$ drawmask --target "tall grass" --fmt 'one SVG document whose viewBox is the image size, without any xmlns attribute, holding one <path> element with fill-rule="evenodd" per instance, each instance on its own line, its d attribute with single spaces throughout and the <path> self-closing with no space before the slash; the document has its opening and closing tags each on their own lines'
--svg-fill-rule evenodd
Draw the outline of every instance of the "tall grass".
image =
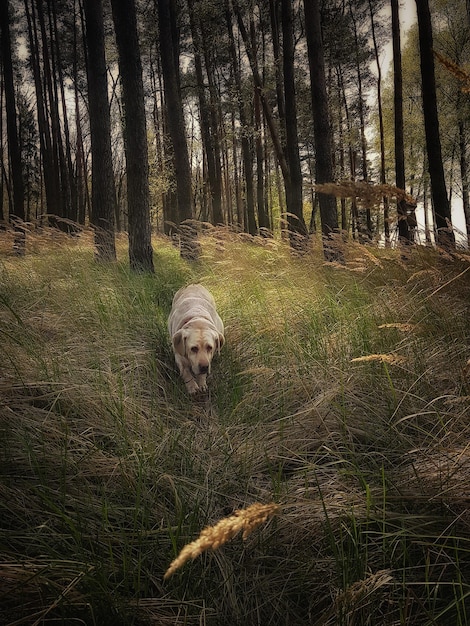
<svg viewBox="0 0 470 626">
<path fill-rule="evenodd" d="M 345 266 L 325 265 L 317 253 L 294 259 L 283 242 L 250 240 L 218 230 L 202 239 L 202 260 L 188 266 L 166 239 L 155 240 L 155 276 L 130 274 L 125 241 L 119 241 L 117 265 L 96 265 L 89 233 L 72 240 L 47 231 L 28 237 L 28 254 L 23 258 L 9 256 L 10 233 L 0 234 L 0 624 L 300 624 L 329 625 L 467 624 L 470 620 L 470 409 L 470 256 L 463 254 L 452 259 L 423 248 L 411 249 L 404 260 L 398 251 L 348 246 Z M 214 365 L 208 398 L 189 399 L 176 372 L 165 322 L 177 287 L 198 280 L 212 290 L 226 325 L 226 344 Z M 163 575 L 184 545 L 195 541 L 202 530 L 255 503 L 278 503 L 279 514 L 244 539 L 239 534 L 216 550 L 201 553 L 165 580 Z"/>
</svg>

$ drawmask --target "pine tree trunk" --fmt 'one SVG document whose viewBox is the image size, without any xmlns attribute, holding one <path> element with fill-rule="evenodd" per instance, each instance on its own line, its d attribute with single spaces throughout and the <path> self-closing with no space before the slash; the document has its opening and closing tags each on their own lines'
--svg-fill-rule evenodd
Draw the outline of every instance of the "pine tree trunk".
<svg viewBox="0 0 470 626">
<path fill-rule="evenodd" d="M 394 129 L 395 151 L 395 166 L 396 186 L 400 189 L 405 190 L 406 183 L 405 176 L 404 137 L 403 110 L 403 86 L 401 56 L 399 9 L 399 5 L 398 0 L 391 0 L 392 28 L 393 54 L 394 80 Z M 407 219 L 406 204 L 404 199 L 397 199 L 398 226 L 398 236 L 401 243 L 410 243 L 410 232 Z"/>
<path fill-rule="evenodd" d="M 199 26 L 204 27 L 199 24 L 194 11 L 193 0 L 188 0 L 189 15 L 194 52 L 194 60 L 199 104 L 201 136 L 207 165 L 207 175 L 209 186 L 211 214 L 211 220 L 214 225 L 224 223 L 222 208 L 222 177 L 220 159 L 220 143 L 218 135 L 218 129 L 214 98 L 210 94 L 209 103 L 207 98 L 204 83 L 204 76 L 202 59 L 205 59 L 207 75 L 211 93 L 212 74 L 213 70 L 209 63 L 209 57 L 206 48 L 204 33 L 200 32 Z"/>
<path fill-rule="evenodd" d="M 114 225 L 115 221 L 116 193 L 112 162 L 111 139 L 111 129 L 107 88 L 103 17 L 101 0 L 84 0 L 84 9 L 86 24 L 86 30 L 88 91 L 92 160 L 92 194 L 91 223 L 94 227 L 95 237 L 96 259 L 100 261 L 114 261 L 116 257 Z"/>
<path fill-rule="evenodd" d="M 380 180 L 381 184 L 386 184 L 385 142 L 384 123 L 383 117 L 382 94 L 382 74 L 375 28 L 373 8 L 373 3 L 369 0 L 369 6 L 371 25 L 371 31 L 373 42 L 375 59 L 377 68 L 377 100 L 379 124 L 380 150 Z M 390 247 L 389 203 L 389 200 L 387 196 L 383 196 L 384 222 L 384 232 L 385 246 Z"/>
<path fill-rule="evenodd" d="M 175 5 L 175 0 L 158 0 L 158 6 L 161 64 L 164 85 L 166 112 L 170 137 L 172 142 L 176 182 L 176 192 L 178 208 L 178 226 L 180 238 L 180 252 L 182 257 L 191 260 L 199 257 L 199 246 L 196 240 L 197 236 L 193 222 L 193 205 L 191 172 L 182 101 L 179 79 L 179 62 L 178 43 L 175 39 L 174 17 Z"/>
<path fill-rule="evenodd" d="M 226 12 L 227 25 L 230 43 L 230 52 L 238 105 L 240 123 L 242 132 L 241 143 L 242 158 L 245 184 L 245 205 L 243 215 L 243 224 L 249 234 L 255 235 L 257 231 L 255 216 L 253 166 L 252 148 L 250 138 L 249 126 L 242 93 L 242 86 L 240 69 L 234 40 L 231 14 L 228 8 Z"/>
<path fill-rule="evenodd" d="M 5 91 L 5 101 L 8 145 L 13 189 L 13 203 L 10 207 L 10 221 L 14 224 L 16 232 L 14 247 L 16 254 L 23 255 L 25 251 L 25 234 L 23 222 L 25 218 L 24 201 L 24 188 L 21 155 L 17 124 L 12 58 L 9 13 L 9 6 L 7 0 L 3 0 L 0 4 L 0 43 Z"/>
<path fill-rule="evenodd" d="M 112 0 L 112 9 L 119 60 L 124 111 L 124 139 L 126 158 L 129 255 L 131 269 L 139 271 L 154 271 L 151 237 L 148 149 L 142 68 L 137 29 L 135 0 Z"/>
<path fill-rule="evenodd" d="M 288 221 L 292 247 L 302 250 L 305 246 L 308 233 L 303 214 L 302 176 L 298 140 L 297 117 L 297 110 L 294 75 L 294 50 L 293 27 L 293 13 L 292 0 L 281 0 L 282 29 L 283 37 L 283 63 L 284 85 L 284 96 L 286 123 L 286 153 L 289 175 L 285 180 Z"/>
<path fill-rule="evenodd" d="M 60 119 L 56 83 L 54 79 L 55 69 L 55 58 L 53 52 L 53 46 L 49 44 L 52 39 L 50 32 L 48 37 L 43 7 L 43 0 L 38 0 L 36 4 L 42 48 L 42 61 L 43 77 L 45 86 L 44 95 L 49 108 L 51 147 L 51 162 L 52 170 L 50 174 L 53 180 L 55 204 L 47 209 L 54 216 L 52 222 L 57 227 L 63 230 L 67 230 L 66 223 L 61 218 L 67 218 L 69 213 L 68 192 L 68 178 L 65 163 L 65 158 L 60 127 Z"/>
<path fill-rule="evenodd" d="M 32 0 L 29 8 L 27 0 L 25 0 L 25 9 L 28 26 L 28 33 L 31 55 L 31 62 L 33 71 L 40 142 L 42 169 L 44 182 L 46 201 L 46 208 L 49 223 L 55 225 L 54 215 L 56 215 L 59 202 L 59 187 L 57 173 L 57 169 L 54 163 L 51 130 L 47 117 L 46 110 L 47 95 L 43 87 L 43 80 L 41 75 L 40 60 L 40 47 L 37 26 L 37 21 L 35 4 Z"/>
<path fill-rule="evenodd" d="M 455 239 L 451 226 L 451 211 L 447 193 L 442 159 L 436 91 L 432 27 L 428 0 L 416 0 L 420 49 L 420 61 L 422 84 L 422 95 L 428 164 L 431 186 L 431 194 L 437 230 L 437 243 L 445 248 L 455 248 Z"/>
<path fill-rule="evenodd" d="M 314 133 L 316 164 L 316 183 L 320 184 L 333 181 L 332 141 L 328 100 L 326 85 L 325 68 L 322 38 L 319 0 L 304 0 L 304 5 L 311 89 L 312 104 L 314 123 Z M 335 196 L 319 193 L 318 198 L 320 209 L 325 260 L 341 260 L 341 255 L 331 244 L 331 237 L 338 232 L 338 221 L 336 201 Z"/>
</svg>

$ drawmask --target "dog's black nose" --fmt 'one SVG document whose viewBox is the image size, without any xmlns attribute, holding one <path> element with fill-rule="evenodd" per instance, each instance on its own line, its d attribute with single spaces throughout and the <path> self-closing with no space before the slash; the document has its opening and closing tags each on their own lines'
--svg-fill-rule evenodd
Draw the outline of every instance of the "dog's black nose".
<svg viewBox="0 0 470 626">
<path fill-rule="evenodd" d="M 209 366 L 207 365 L 201 365 L 199 368 L 201 374 L 205 374 L 208 373 L 209 369 Z"/>
</svg>

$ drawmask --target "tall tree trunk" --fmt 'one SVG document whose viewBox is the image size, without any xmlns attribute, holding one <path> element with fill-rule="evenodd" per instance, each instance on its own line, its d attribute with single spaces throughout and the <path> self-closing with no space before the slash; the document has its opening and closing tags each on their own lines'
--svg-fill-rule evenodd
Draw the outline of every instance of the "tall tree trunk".
<svg viewBox="0 0 470 626">
<path fill-rule="evenodd" d="M 400 189 L 405 190 L 405 168 L 404 145 L 403 102 L 403 87 L 401 55 L 399 8 L 399 0 L 391 0 L 392 28 L 393 52 L 394 82 L 394 130 L 395 152 L 395 168 L 396 186 Z M 406 203 L 404 199 L 397 199 L 398 225 L 398 234 L 400 243 L 410 243 L 410 232 L 407 219 L 406 207 Z"/>
<path fill-rule="evenodd" d="M 28 36 L 30 48 L 30 61 L 32 68 L 34 80 L 41 155 L 41 163 L 44 181 L 46 209 L 48 216 L 55 215 L 59 201 L 59 194 L 58 181 L 54 164 L 51 131 L 47 118 L 46 109 L 46 103 L 47 97 L 43 87 L 43 81 L 41 76 L 40 63 L 40 48 L 37 27 L 37 22 L 35 4 L 32 0 L 30 8 L 27 0 L 25 0 L 25 11 L 27 19 L 28 31 Z M 44 215 L 44 206 L 40 214 Z M 53 218 L 51 216 L 48 221 L 53 222 Z"/>
<path fill-rule="evenodd" d="M 334 178 L 333 173 L 332 141 L 325 71 L 324 55 L 323 50 L 319 0 L 304 0 L 305 21 L 310 75 L 313 116 L 316 166 L 316 184 L 331 182 Z M 319 193 L 318 198 L 320 209 L 325 260 L 341 260 L 341 254 L 333 248 L 331 237 L 338 232 L 338 222 L 336 198 L 331 195 Z"/>
<path fill-rule="evenodd" d="M 252 49 L 246 28 L 244 24 L 240 8 L 236 0 L 232 0 L 232 2 L 237 19 L 240 34 L 244 43 L 253 77 L 254 84 L 258 91 L 263 111 L 269 130 L 274 149 L 284 180 L 289 179 L 289 170 L 272 111 L 264 89 L 262 81 L 258 70 L 255 53 Z"/>
<path fill-rule="evenodd" d="M 24 200 L 25 198 L 21 155 L 17 122 L 12 60 L 9 12 L 9 5 L 7 0 L 1 0 L 0 5 L 0 46 L 2 61 L 5 90 L 5 101 L 8 145 L 13 191 L 13 204 L 10 208 L 10 220 L 14 223 L 16 231 L 15 242 L 15 252 L 20 255 L 25 253 L 24 227 L 23 223 L 25 218 Z"/>
<path fill-rule="evenodd" d="M 362 181 L 369 181 L 367 158 L 367 146 L 366 131 L 364 107 L 363 82 L 359 52 L 359 46 L 360 46 L 357 28 L 356 18 L 351 0 L 349 0 L 349 10 L 354 30 L 355 54 L 355 58 L 358 93 L 358 106 L 360 127 L 361 147 Z M 358 224 L 360 231 L 365 239 L 371 241 L 373 230 L 370 207 L 365 207 L 366 217 L 365 225 L 361 219 Z"/>
<path fill-rule="evenodd" d="M 209 89 L 209 115 L 213 149 L 213 168 L 214 172 L 213 189 L 212 218 L 215 224 L 224 224 L 224 219 L 222 205 L 222 174 L 221 159 L 222 127 L 222 116 L 219 116 L 220 100 L 216 84 L 214 78 L 217 73 L 213 61 L 211 52 L 207 43 L 209 39 L 209 34 L 207 31 L 207 25 L 199 17 L 202 35 L 202 47 Z"/>
<path fill-rule="evenodd" d="M 62 68 L 62 58 L 59 43 L 60 35 L 57 20 L 56 0 L 52 0 L 49 6 L 49 14 L 51 39 L 55 44 L 53 48 L 55 59 L 53 66 L 56 70 L 54 83 L 55 83 L 56 98 L 59 103 L 59 95 L 60 96 L 61 114 L 58 115 L 62 121 L 64 131 L 65 147 L 65 152 L 61 142 L 61 171 L 63 202 L 65 210 L 65 216 L 68 221 L 64 225 L 64 229 L 71 233 L 75 232 L 76 228 L 71 222 L 77 222 L 77 183 L 72 161 L 72 156 L 67 105 L 64 81 L 64 76 Z"/>
<path fill-rule="evenodd" d="M 101 0 L 84 0 L 84 9 L 86 24 L 86 30 L 88 91 L 92 160 L 92 195 L 91 222 L 94 228 L 95 236 L 96 260 L 101 261 L 116 261 L 115 236 L 114 226 L 115 222 L 116 190 L 112 162 L 111 137 L 111 129 L 107 87 L 107 75 L 105 55 L 102 4 Z"/>
<path fill-rule="evenodd" d="M 420 50 L 420 61 L 422 84 L 422 96 L 426 141 L 432 200 L 437 230 L 437 241 L 443 248 L 455 248 L 455 238 L 451 226 L 451 210 L 446 188 L 441 147 L 437 103 L 433 46 L 433 39 L 431 17 L 428 0 L 416 0 Z"/>
<path fill-rule="evenodd" d="M 232 144 L 231 148 L 232 156 L 232 161 L 234 172 L 234 190 L 237 220 L 236 224 L 241 230 L 245 230 L 245 219 L 241 196 L 242 196 L 239 169 L 238 147 L 237 136 L 237 130 L 236 117 L 234 107 L 232 107 L 231 120 L 231 126 Z"/>
<path fill-rule="evenodd" d="M 285 141 L 290 143 L 285 154 L 284 152 L 269 101 L 268 101 L 258 69 L 255 52 L 252 47 L 242 16 L 240 8 L 236 0 L 232 0 L 241 36 L 243 40 L 252 72 L 255 87 L 258 91 L 264 115 L 270 134 L 276 156 L 283 176 L 286 198 L 290 243 L 299 249 L 304 248 L 308 234 L 302 211 L 302 200 L 302 181 L 298 177 L 295 152 L 298 147 L 296 128 L 295 93 L 293 86 L 293 34 L 288 33 L 292 27 L 292 20 L 288 16 L 289 11 L 292 12 L 291 2 L 282 0 L 286 14 L 286 18 L 283 17 L 284 49 L 283 67 L 284 71 L 284 101 L 290 97 L 290 110 L 288 114 L 286 105 L 286 133 L 288 128 L 289 136 Z M 290 64 L 291 68 L 287 67 L 288 76 L 286 82 L 286 64 Z M 289 24 L 284 24 L 285 19 Z"/>
<path fill-rule="evenodd" d="M 181 257 L 189 259 L 197 258 L 199 252 L 194 226 L 190 222 L 193 218 L 193 206 L 191 172 L 182 101 L 179 79 L 179 63 L 178 42 L 175 38 L 174 18 L 175 8 L 175 0 L 157 0 L 159 23 L 161 65 L 164 85 L 166 110 L 169 130 L 172 143 L 176 182 L 176 191 L 178 206 L 178 217 L 181 242 Z"/>
<path fill-rule="evenodd" d="M 199 28 L 203 29 L 203 25 L 198 22 L 193 0 L 188 0 L 189 16 L 194 52 L 194 58 L 199 104 L 201 136 L 206 159 L 210 198 L 212 223 L 217 224 L 223 223 L 222 202 L 222 178 L 220 158 L 220 143 L 218 135 L 218 129 L 212 82 L 212 68 L 209 61 L 209 54 L 207 50 L 206 38 Z M 208 101 L 204 84 L 203 58 L 205 59 L 207 76 L 210 83 L 210 96 Z"/>
<path fill-rule="evenodd" d="M 49 106 L 49 111 L 51 138 L 51 148 L 52 170 L 51 175 L 54 181 L 55 195 L 55 205 L 47 209 L 52 209 L 53 221 L 58 228 L 65 230 L 65 223 L 62 219 L 57 220 L 54 218 L 68 218 L 67 195 L 67 185 L 65 181 L 67 177 L 60 125 L 60 119 L 56 86 L 54 78 L 55 73 L 53 49 L 51 33 L 47 33 L 43 4 L 43 0 L 37 0 L 36 5 L 42 45 L 43 73 L 45 88 L 44 93 L 46 102 Z"/>
<path fill-rule="evenodd" d="M 261 104 L 258 90 L 255 87 L 253 95 L 253 106 L 254 142 L 256 165 L 256 203 L 259 233 L 267 237 L 270 226 L 269 218 L 266 206 L 265 198 L 264 153 L 263 138 L 265 135 L 262 122 L 261 109 Z M 257 34 L 253 17 L 251 15 L 250 22 L 250 28 L 252 44 L 252 48 L 256 49 Z M 260 33 L 263 38 L 263 48 L 264 46 L 264 33 Z M 264 64 L 263 66 L 263 75 L 264 73 Z"/>
<path fill-rule="evenodd" d="M 85 224 L 88 191 L 87 182 L 87 176 L 80 109 L 79 85 L 78 74 L 78 38 L 77 17 L 79 18 L 84 31 L 84 20 L 82 7 L 79 5 L 77 13 L 77 1 L 74 2 L 73 39 L 73 72 L 74 94 L 76 139 L 75 176 L 76 198 L 76 221 L 81 225 Z"/>
<path fill-rule="evenodd" d="M 285 129 L 285 112 L 283 87 L 282 65 L 281 48 L 280 44 L 279 13 L 279 6 L 280 0 L 269 0 L 270 14 L 271 28 L 274 63 L 276 89 L 278 113 L 281 129 Z"/>
<path fill-rule="evenodd" d="M 371 25 L 371 30 L 373 42 L 375 59 L 377 68 L 377 100 L 379 124 L 380 150 L 380 180 L 381 184 L 386 184 L 385 142 L 384 123 L 383 117 L 382 94 L 382 71 L 379 56 L 379 52 L 375 29 L 375 24 L 373 8 L 373 2 L 369 0 L 369 6 Z M 385 246 L 390 247 L 389 203 L 389 200 L 387 196 L 383 196 L 384 220 L 384 232 Z"/>
<path fill-rule="evenodd" d="M 261 235 L 266 236 L 270 228 L 269 216 L 266 209 L 265 196 L 264 158 L 264 151 L 261 114 L 259 96 L 257 90 L 255 90 L 254 97 L 254 117 L 256 168 L 257 176 L 257 211 L 259 230 Z"/>
<path fill-rule="evenodd" d="M 119 60 L 119 64 L 123 93 L 124 119 L 124 139 L 126 158 L 129 253 L 130 265 L 133 270 L 154 272 L 153 255 L 151 239 L 150 202 L 148 156 L 146 117 L 141 61 L 137 29 L 135 0 L 112 0 L 112 9 Z"/>
<path fill-rule="evenodd" d="M 294 47 L 293 14 L 292 0 L 281 0 L 281 7 L 283 42 L 284 99 L 286 120 L 286 154 L 289 174 L 285 182 L 289 230 L 291 238 L 291 245 L 296 248 L 304 248 L 308 233 L 303 214 L 302 175 L 298 139 L 297 116 L 297 110 L 294 75 Z"/>
<path fill-rule="evenodd" d="M 242 93 L 242 87 L 241 74 L 233 32 L 232 17 L 229 9 L 227 5 L 226 12 L 226 18 L 230 44 L 230 54 L 238 104 L 240 124 L 242 133 L 241 140 L 241 146 L 245 185 L 245 209 L 243 217 L 243 222 L 239 221 L 241 226 L 243 223 L 249 234 L 255 235 L 257 231 L 255 216 L 252 144 L 250 138 L 251 134 L 245 104 Z"/>
</svg>

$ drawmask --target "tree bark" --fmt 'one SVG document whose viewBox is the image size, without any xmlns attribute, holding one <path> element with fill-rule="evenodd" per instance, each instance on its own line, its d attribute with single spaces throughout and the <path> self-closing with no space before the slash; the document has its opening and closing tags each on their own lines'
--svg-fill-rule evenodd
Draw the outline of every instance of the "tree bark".
<svg viewBox="0 0 470 626">
<path fill-rule="evenodd" d="M 447 194 L 442 158 L 437 103 L 433 46 L 433 38 L 431 18 L 428 0 L 416 0 L 420 50 L 420 61 L 422 84 L 422 95 L 428 165 L 431 187 L 431 193 L 437 231 L 437 243 L 445 248 L 455 248 L 455 239 L 451 224 L 451 213 L 449 200 Z"/>
<path fill-rule="evenodd" d="M 245 185 L 245 205 L 243 215 L 243 220 L 239 219 L 240 225 L 245 227 L 249 234 L 255 235 L 257 231 L 257 227 L 255 217 L 254 192 L 252 143 L 250 140 L 250 129 L 242 93 L 242 85 L 240 68 L 233 33 L 232 19 L 230 11 L 227 5 L 226 12 L 226 18 L 229 37 L 231 62 L 237 97 L 240 123 L 242 133 L 241 136 L 241 146 Z"/>
<path fill-rule="evenodd" d="M 297 120 L 297 110 L 294 75 L 294 52 L 293 13 L 292 0 L 281 0 L 281 8 L 283 43 L 284 101 L 285 105 L 286 135 L 286 153 L 288 168 L 288 176 L 285 180 L 289 230 L 292 247 L 303 249 L 308 233 L 303 214 L 302 175 L 299 150 Z"/>
<path fill-rule="evenodd" d="M 172 19 L 175 9 L 175 0 L 157 0 L 159 21 L 160 51 L 165 97 L 166 110 L 169 132 L 172 141 L 176 183 L 176 191 L 178 207 L 178 225 L 181 246 L 180 251 L 182 257 L 191 260 L 198 257 L 199 249 L 196 239 L 196 233 L 191 222 L 193 218 L 192 189 L 191 172 L 179 78 L 178 43 L 175 37 Z"/>
<path fill-rule="evenodd" d="M 362 180 L 367 182 L 369 179 L 367 159 L 367 144 L 365 118 L 364 110 L 365 106 L 363 92 L 363 80 L 361 70 L 361 63 L 359 53 L 360 44 L 357 26 L 356 18 L 351 0 L 349 0 L 349 11 L 353 25 L 355 49 L 355 57 L 358 92 L 358 107 L 360 127 L 361 145 Z M 365 211 L 366 216 L 365 225 L 362 219 L 358 222 L 359 231 L 366 240 L 372 240 L 373 228 L 370 208 L 366 206 Z"/>
<path fill-rule="evenodd" d="M 313 111 L 316 169 L 316 183 L 321 184 L 334 181 L 333 169 L 332 140 L 328 99 L 326 86 L 325 67 L 321 27 L 319 0 L 304 0 L 305 21 L 310 75 L 312 106 Z M 335 196 L 319 193 L 318 198 L 320 210 L 325 260 L 342 260 L 339 251 L 335 250 L 331 240 L 332 236 L 338 232 L 338 221 L 336 200 Z"/>
<path fill-rule="evenodd" d="M 111 138 L 111 127 L 108 101 L 102 5 L 102 0 L 84 0 L 84 8 L 86 24 L 86 30 L 88 91 L 92 160 L 92 195 L 91 222 L 95 231 L 96 260 L 101 261 L 116 261 L 115 236 L 114 232 L 116 195 L 112 161 Z"/>
<path fill-rule="evenodd" d="M 45 101 L 49 108 L 51 147 L 51 159 L 49 164 L 52 168 L 50 175 L 53 180 L 54 190 L 54 204 L 47 207 L 51 217 L 51 223 L 62 230 L 67 230 L 66 223 L 60 218 L 69 218 L 69 205 L 67 192 L 68 182 L 62 138 L 60 127 L 60 119 L 58 103 L 58 96 L 56 88 L 53 48 L 48 40 L 52 40 L 50 28 L 48 36 L 46 28 L 43 0 L 37 0 L 36 4 L 42 47 L 42 62 L 43 76 L 45 88 L 44 93 Z"/>
<path fill-rule="evenodd" d="M 398 0 L 391 0 L 392 30 L 393 52 L 394 84 L 394 131 L 395 153 L 395 176 L 396 186 L 400 189 L 405 190 L 406 183 L 405 176 L 404 137 L 403 108 L 403 85 L 401 55 L 401 45 L 399 11 L 399 4 Z M 410 232 L 407 219 L 406 204 L 405 199 L 397 199 L 398 226 L 398 235 L 400 243 L 408 243 L 411 241 Z"/>
<path fill-rule="evenodd" d="M 386 184 L 386 172 L 385 149 L 385 139 L 383 113 L 382 98 L 382 74 L 377 39 L 375 29 L 375 25 L 373 7 L 373 2 L 369 0 L 369 8 L 371 24 L 371 32 L 373 41 L 374 51 L 377 69 L 377 100 L 379 124 L 380 150 L 380 180 L 381 184 Z M 389 201 L 388 196 L 383 196 L 384 220 L 384 232 L 385 246 L 390 247 Z"/>
<path fill-rule="evenodd" d="M 209 56 L 206 46 L 204 34 L 201 35 L 199 25 L 203 28 L 196 16 L 193 0 L 187 0 L 188 4 L 190 23 L 194 52 L 194 58 L 199 104 L 201 135 L 207 167 L 207 175 L 209 186 L 211 213 L 211 220 L 214 225 L 224 223 L 222 208 L 222 176 L 220 158 L 220 141 L 218 135 L 217 117 L 215 110 L 216 105 L 211 88 L 213 68 L 209 65 Z M 203 58 L 205 59 L 207 76 L 210 83 L 210 93 L 208 101 L 204 84 Z"/>
<path fill-rule="evenodd" d="M 112 9 L 119 59 L 124 111 L 124 140 L 126 159 L 128 224 L 129 242 L 129 257 L 131 270 L 154 272 L 153 255 L 151 239 L 149 176 L 147 134 L 142 69 L 137 28 L 135 0 L 112 0 Z"/>
<path fill-rule="evenodd" d="M 25 198 L 21 154 L 17 122 L 16 107 L 14 85 L 9 14 L 9 5 L 7 0 L 1 0 L 0 5 L 0 45 L 4 80 L 6 117 L 8 146 L 13 190 L 13 203 L 10 207 L 10 221 L 14 223 L 16 232 L 14 248 L 17 254 L 23 255 L 25 251 L 24 228 L 23 224 L 25 217 L 24 200 Z"/>
<path fill-rule="evenodd" d="M 41 164 L 44 182 L 46 205 L 46 210 L 49 216 L 54 215 L 59 202 L 58 180 L 54 168 L 51 131 L 46 114 L 46 97 L 41 76 L 39 53 L 39 42 L 37 30 L 37 22 L 35 4 L 31 0 L 31 8 L 29 8 L 27 0 L 25 0 L 25 11 L 27 19 L 28 34 L 30 49 L 30 61 L 33 73 L 36 97 L 36 103 L 40 143 L 41 159 Z"/>
</svg>

